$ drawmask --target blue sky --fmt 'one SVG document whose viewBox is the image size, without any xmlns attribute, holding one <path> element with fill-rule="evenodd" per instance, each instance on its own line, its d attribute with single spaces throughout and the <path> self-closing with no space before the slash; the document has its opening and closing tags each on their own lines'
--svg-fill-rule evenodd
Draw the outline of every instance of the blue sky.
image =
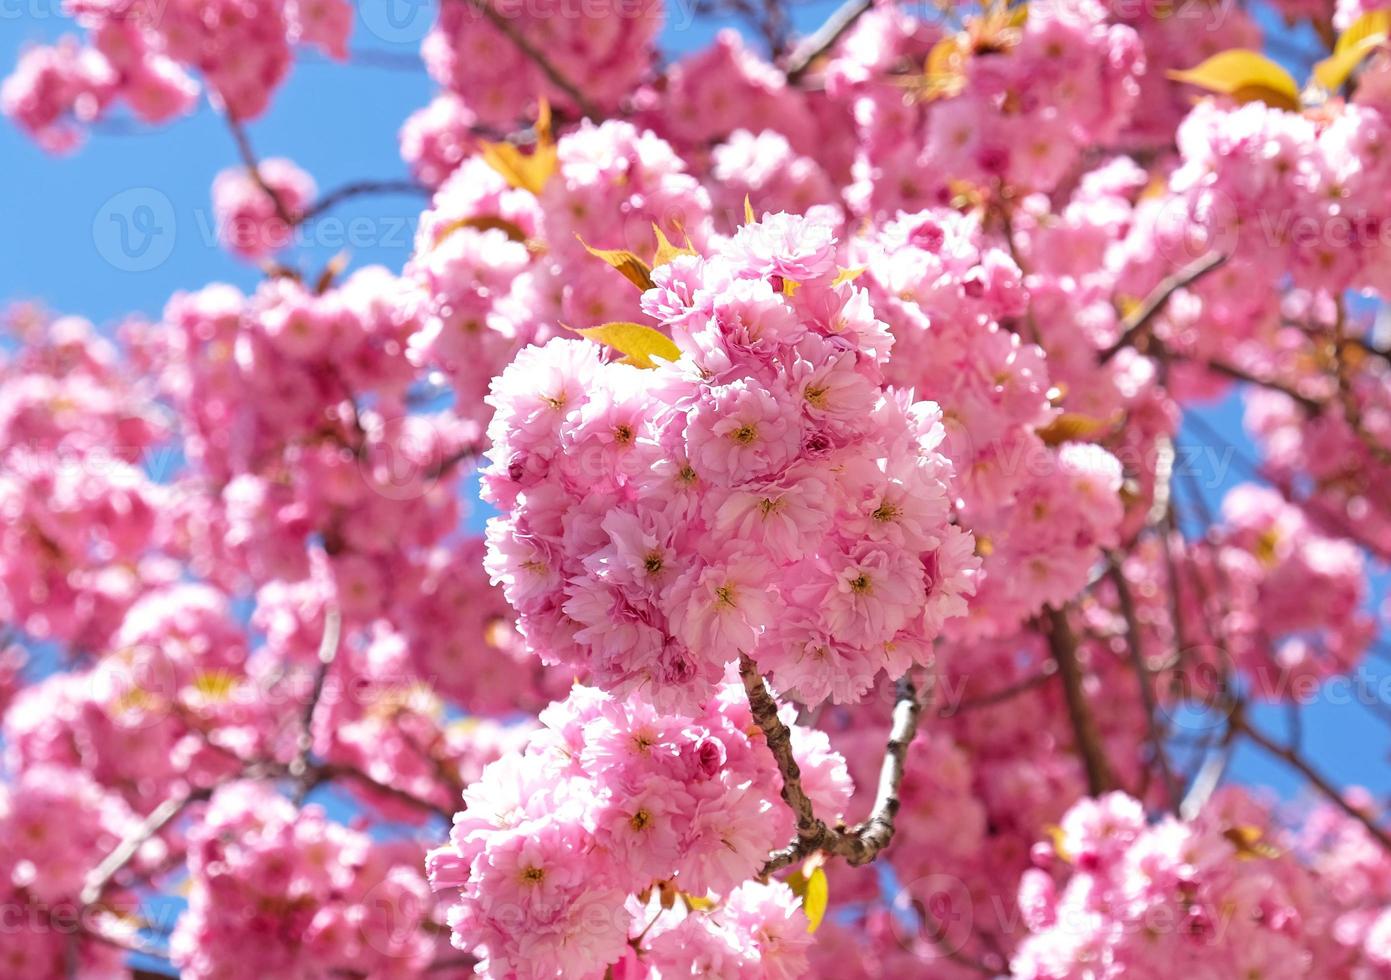
<svg viewBox="0 0 1391 980">
<path fill-rule="evenodd" d="M 221 280 L 251 289 L 260 275 L 219 248 L 211 235 L 209 187 L 216 172 L 237 162 L 234 146 L 221 118 L 205 107 L 190 117 L 156 128 L 119 120 L 96 127 L 84 148 L 66 158 L 46 155 L 9 123 L 0 121 L 0 222 L 0 299 L 38 299 L 57 312 L 78 313 L 106 325 L 132 312 L 156 316 L 171 293 Z M 289 156 L 314 175 L 322 191 L 352 180 L 406 177 L 395 136 L 406 115 L 429 101 L 435 89 L 420 64 L 409 65 L 429 21 L 429 0 L 366 0 L 353 41 L 358 63 L 346 66 L 310 55 L 300 59 L 266 115 L 248 127 L 258 156 Z M 1358 704 L 1317 703 L 1305 710 L 1304 742 L 1312 757 L 1338 782 L 1359 778 L 1381 793 L 1391 792 L 1387 729 Z M 398 269 L 407 257 L 419 198 L 398 197 L 353 201 L 310 229 L 303 257 L 317 268 L 352 238 L 354 264 L 379 262 Z M 1238 403 L 1233 398 L 1202 413 L 1222 441 L 1189 423 L 1179 441 L 1197 453 L 1206 494 L 1215 505 L 1225 488 L 1249 476 L 1238 460 L 1256 455 L 1242 431 Z M 25 42 L 51 40 L 74 26 L 59 13 L 59 0 L 0 5 L 0 73 L 8 73 Z M 1285 795 L 1300 784 L 1289 772 L 1248 747 L 1237 758 L 1234 772 L 1244 780 L 1271 785 Z M 674 5 L 663 49 L 672 54 L 706 43 L 718 24 L 690 24 L 681 7 Z M 820 0 L 801 9 L 799 23 L 817 24 L 834 5 Z M 1283 731 L 1284 711 L 1257 714 L 1269 731 Z M 1386 673 L 1384 659 L 1367 660 L 1374 676 Z M 1374 591 L 1384 593 L 1384 576 Z"/>
</svg>

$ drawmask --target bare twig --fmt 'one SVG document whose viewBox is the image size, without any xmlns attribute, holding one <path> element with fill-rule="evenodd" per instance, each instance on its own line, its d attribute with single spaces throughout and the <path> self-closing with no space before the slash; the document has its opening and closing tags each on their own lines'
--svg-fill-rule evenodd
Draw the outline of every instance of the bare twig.
<svg viewBox="0 0 1391 980">
<path fill-rule="evenodd" d="M 740 674 L 753 717 L 765 736 L 766 743 L 776 762 L 783 781 L 781 796 L 796 817 L 798 844 L 805 847 L 804 853 L 809 853 L 820 848 L 829 833 L 826 825 L 814 815 L 813 806 L 802 787 L 800 769 L 792 750 L 790 731 L 778 716 L 776 703 L 768 690 L 755 662 L 745 654 L 740 656 Z"/>
<path fill-rule="evenodd" d="M 271 200 L 277 215 L 287 226 L 293 228 L 298 222 L 295 216 L 291 214 L 283 199 L 276 190 L 269 185 L 261 171 L 259 161 L 252 147 L 244 125 L 229 111 L 225 117 L 243 163 L 255 183 Z"/>
<path fill-rule="evenodd" d="M 1323 403 L 1302 394 L 1290 387 L 1272 379 L 1260 378 L 1230 364 L 1213 360 L 1197 362 L 1213 372 L 1233 380 L 1276 391 L 1289 397 L 1311 414 L 1319 414 L 1323 409 Z"/>
<path fill-rule="evenodd" d="M 367 789 L 391 798 L 415 809 L 451 820 L 453 814 L 437 805 L 399 788 L 378 781 L 357 767 L 340 763 L 325 763 L 311 767 L 307 775 L 307 786 L 311 789 L 322 784 L 339 780 L 355 782 Z"/>
<path fill-rule="evenodd" d="M 1116 341 L 1099 354 L 1099 363 L 1106 364 L 1122 349 L 1133 344 L 1140 334 L 1146 330 L 1154 318 L 1163 310 L 1174 293 L 1190 285 L 1225 262 L 1229 256 L 1222 253 L 1211 253 L 1198 259 L 1164 279 L 1149 295 L 1135 311 L 1123 321 L 1121 333 Z"/>
<path fill-rule="evenodd" d="M 1074 732 L 1075 749 L 1086 770 L 1089 794 L 1094 797 L 1113 789 L 1115 784 L 1083 689 L 1083 675 L 1077 656 L 1077 645 L 1065 611 L 1049 607 L 1047 611 L 1047 636 L 1051 654 L 1058 667 L 1070 721 Z"/>
<path fill-rule="evenodd" d="M 325 613 L 324 630 L 318 652 L 318 664 L 312 688 L 302 716 L 297 754 L 289 769 L 289 775 L 304 782 L 308 773 L 308 760 L 312 750 L 314 718 L 324 690 L 328 673 L 337 655 L 340 644 L 341 626 L 341 613 L 336 605 L 329 605 Z"/>
<path fill-rule="evenodd" d="M 167 799 L 158 806 L 115 847 L 86 878 L 80 897 L 81 903 L 86 907 L 98 901 L 107 885 L 135 856 L 141 847 L 158 833 L 191 803 L 208 798 L 211 793 L 209 789 L 188 789 Z"/>
<path fill-rule="evenodd" d="M 790 732 L 777 716 L 777 707 L 753 660 L 741 655 L 740 672 L 755 720 L 763 732 L 783 778 L 782 797 L 797 818 L 798 837 L 791 845 L 771 855 L 760 873 L 764 877 L 792 864 L 799 859 L 819 851 L 845 858 L 849 864 L 858 866 L 872 862 L 892 841 L 909 747 L 915 737 L 922 706 L 913 683 L 907 676 L 899 680 L 890 731 L 871 816 L 850 830 L 829 827 L 817 817 L 800 783 L 800 770 L 792 753 Z"/>
<path fill-rule="evenodd" d="M 944 703 L 937 713 L 938 717 L 949 718 L 977 709 L 1000 704 L 1042 685 L 1057 675 L 1057 664 L 1051 660 L 1044 663 L 1038 671 L 1012 684 L 974 698 L 961 701 L 953 705 Z"/>
<path fill-rule="evenodd" d="M 1158 722 L 1158 705 L 1152 685 L 1151 672 L 1143 654 L 1142 635 L 1131 591 L 1118 556 L 1111 556 L 1109 560 L 1109 575 L 1117 593 L 1119 607 L 1126 625 L 1128 653 L 1139 686 L 1141 698 L 1146 717 L 1147 736 L 1150 743 L 1151 753 L 1163 779 L 1169 807 L 1179 805 L 1180 793 L 1164 745 L 1164 737 Z"/>
<path fill-rule="evenodd" d="M 785 71 L 788 82 L 794 84 L 825 54 L 833 47 L 861 16 L 873 8 L 873 0 L 847 0 L 813 33 L 794 49 L 788 60 Z"/>
<path fill-rule="evenodd" d="M 1359 822 L 1378 842 L 1386 850 L 1391 853 L 1391 835 L 1369 815 L 1348 802 L 1343 793 L 1326 777 L 1316 770 L 1293 749 L 1279 744 L 1250 724 L 1241 710 L 1233 710 L 1232 724 L 1235 729 L 1269 754 L 1283 761 L 1298 772 L 1324 796 L 1346 814 Z"/>
<path fill-rule="evenodd" d="M 540 69 L 550 82 L 569 96 L 584 116 L 596 119 L 601 118 L 601 113 L 576 84 L 561 73 L 541 50 L 537 47 L 505 16 L 498 11 L 486 0 L 463 0 L 478 12 Z"/>
<path fill-rule="evenodd" d="M 397 194 L 429 197 L 431 193 L 430 189 L 414 181 L 404 180 L 365 180 L 349 183 L 335 189 L 322 196 L 299 216 L 296 223 L 300 224 L 308 222 L 322 215 L 344 201 L 361 196 Z"/>
</svg>

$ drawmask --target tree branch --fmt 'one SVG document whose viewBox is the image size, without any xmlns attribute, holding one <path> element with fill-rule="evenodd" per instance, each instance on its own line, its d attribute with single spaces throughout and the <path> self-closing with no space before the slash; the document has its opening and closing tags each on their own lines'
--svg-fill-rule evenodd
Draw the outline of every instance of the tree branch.
<svg viewBox="0 0 1391 980">
<path fill-rule="evenodd" d="M 846 0 L 843 4 L 811 35 L 795 48 L 788 60 L 785 70 L 786 80 L 793 85 L 802 78 L 817 60 L 829 51 L 854 24 L 861 16 L 873 8 L 874 0 Z"/>
<path fill-rule="evenodd" d="M 1118 557 L 1113 555 L 1108 558 L 1108 572 L 1117 593 L 1118 602 L 1126 627 L 1129 658 L 1137 680 L 1146 717 L 1147 734 L 1153 758 L 1160 770 L 1170 808 L 1179 806 L 1180 794 L 1164 745 L 1164 740 L 1157 721 L 1158 707 L 1151 681 L 1151 672 L 1144 658 L 1140 627 L 1131 590 Z"/>
<path fill-rule="evenodd" d="M 296 223 L 301 224 L 308 222 L 322 215 L 344 201 L 361 196 L 395 194 L 424 196 L 428 198 L 432 192 L 427 187 L 411 180 L 364 180 L 346 184 L 322 196 L 300 215 Z"/>
<path fill-rule="evenodd" d="M 325 687 L 328 672 L 336 658 L 340 644 L 341 626 L 341 613 L 336 605 L 331 605 L 326 609 L 324 630 L 318 652 L 318 666 L 310 696 L 303 711 L 297 754 L 289 768 L 289 775 L 306 783 L 305 789 L 307 793 L 308 760 L 312 751 L 314 718 Z"/>
<path fill-rule="evenodd" d="M 545 54 L 521 33 L 518 28 L 486 0 L 463 0 L 478 12 L 538 67 L 551 83 L 563 91 L 575 102 L 583 115 L 598 120 L 602 114 L 576 84 L 562 74 L 550 61 Z"/>
<path fill-rule="evenodd" d="M 1235 729 L 1269 754 L 1283 761 L 1298 772 L 1324 796 L 1346 814 L 1359 822 L 1377 841 L 1385 851 L 1391 852 L 1391 835 L 1370 816 L 1349 803 L 1342 792 L 1291 748 L 1278 744 L 1265 734 L 1252 726 L 1240 709 L 1236 707 L 1232 714 L 1232 724 Z"/>
<path fill-rule="evenodd" d="M 89 906 L 98 901 L 107 885 L 135 856 L 143 845 L 158 833 L 191 803 L 206 799 L 212 794 L 209 789 L 190 789 L 178 795 L 171 796 L 159 805 L 114 848 L 87 877 L 80 896 L 81 905 Z"/>
<path fill-rule="evenodd" d="M 1154 318 L 1163 310 L 1174 293 L 1192 284 L 1227 261 L 1228 255 L 1221 253 L 1211 253 L 1198 259 L 1164 279 L 1158 285 L 1135 311 L 1123 321 L 1121 334 L 1115 342 L 1099 354 L 1099 363 L 1105 365 L 1122 349 L 1133 344 L 1140 334 L 1146 330 Z"/>
<path fill-rule="evenodd" d="M 1051 654 L 1058 667 L 1070 721 L 1074 732 L 1075 749 L 1084 765 L 1087 777 L 1089 795 L 1096 797 L 1114 788 L 1115 783 L 1101 745 L 1100 739 L 1083 690 L 1083 675 L 1077 656 L 1076 640 L 1071 630 L 1065 611 L 1049 607 L 1047 636 Z"/>
<path fill-rule="evenodd" d="M 740 674 L 753 717 L 763 733 L 769 750 L 773 756 L 783 780 L 781 796 L 793 813 L 797 822 L 798 846 L 804 846 L 803 853 L 809 853 L 821 847 L 829 832 L 825 824 L 814 815 L 813 806 L 802 787 L 800 780 L 800 769 L 794 757 L 791 742 L 791 732 L 778 716 L 777 706 L 753 660 L 746 655 L 740 654 Z"/>
<path fill-rule="evenodd" d="M 255 183 L 271 200 L 277 215 L 286 226 L 292 228 L 298 224 L 297 220 L 290 212 L 283 199 L 268 183 L 261 172 L 259 161 L 250 143 L 249 137 L 242 123 L 228 111 L 225 117 L 243 163 Z"/>
<path fill-rule="evenodd" d="M 828 827 L 816 814 L 801 785 L 799 768 L 792 751 L 790 731 L 777 716 L 777 706 L 758 671 L 757 665 L 745 655 L 740 656 L 740 672 L 754 719 L 764 734 L 783 779 L 782 797 L 797 818 L 797 840 L 771 855 L 759 875 L 765 877 L 817 851 L 845 858 L 854 867 L 872 862 L 892 841 L 909 747 L 915 738 L 922 707 L 915 686 L 907 676 L 900 679 L 874 805 L 867 820 L 849 830 Z"/>
</svg>

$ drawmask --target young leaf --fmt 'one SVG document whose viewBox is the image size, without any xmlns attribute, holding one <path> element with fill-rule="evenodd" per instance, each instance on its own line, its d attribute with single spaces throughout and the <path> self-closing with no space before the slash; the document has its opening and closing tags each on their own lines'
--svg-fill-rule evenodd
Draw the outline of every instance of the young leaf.
<svg viewBox="0 0 1391 980">
<path fill-rule="evenodd" d="M 551 131 L 551 113 L 547 102 L 543 97 L 539 104 L 537 121 L 535 125 L 536 142 L 530 154 L 524 154 L 519 147 L 511 143 L 479 141 L 480 154 L 487 164 L 504 177 L 510 187 L 527 190 L 538 196 L 558 166 L 558 157 Z"/>
<path fill-rule="evenodd" d="M 656 368 L 653 356 L 668 361 L 679 360 L 680 351 L 673 341 L 653 328 L 630 322 L 611 322 L 594 327 L 576 330 L 579 334 L 594 341 L 614 348 L 627 356 L 629 362 L 640 368 Z"/>
<path fill-rule="evenodd" d="M 1328 92 L 1336 92 L 1363 60 L 1376 50 L 1386 45 L 1391 34 L 1391 10 L 1381 9 L 1362 14 L 1338 39 L 1332 55 L 1316 64 L 1312 74 L 1314 82 Z"/>
<path fill-rule="evenodd" d="M 1108 428 L 1110 423 L 1106 420 L 1080 413 L 1064 412 L 1037 433 L 1046 445 L 1053 446 L 1072 441 L 1082 441 Z"/>
<path fill-rule="evenodd" d="M 606 262 L 641 290 L 645 291 L 653 286 L 650 274 L 651 270 L 647 263 L 634 253 L 627 250 L 610 250 L 598 249 L 590 245 L 577 235 L 579 239 L 589 253 Z"/>
<path fill-rule="evenodd" d="M 753 224 L 757 222 L 756 216 L 749 197 L 746 193 L 744 202 L 745 224 Z"/>
<path fill-rule="evenodd" d="M 836 277 L 832 282 L 832 287 L 837 287 L 843 284 L 852 282 L 859 278 L 868 268 L 863 266 L 862 267 L 848 268 L 840 269 Z"/>
<path fill-rule="evenodd" d="M 808 921 L 808 933 L 814 933 L 823 920 L 828 906 L 829 891 L 827 878 L 824 870 L 819 864 L 808 871 L 806 867 L 794 873 L 787 878 L 787 883 L 793 892 L 801 898 L 803 911 Z"/>
<path fill-rule="evenodd" d="M 687 255 L 694 256 L 698 254 L 695 250 L 688 245 L 684 247 L 675 246 L 669 241 L 660 227 L 654 223 L 653 229 L 657 242 L 657 246 L 652 265 L 655 268 L 668 263 L 678 256 Z"/>
<path fill-rule="evenodd" d="M 1275 62 L 1256 52 L 1240 49 L 1231 49 L 1213 56 L 1191 69 L 1169 72 L 1170 78 L 1235 98 L 1240 102 L 1262 101 L 1274 107 L 1297 112 L 1300 104 L 1298 85 L 1293 77 Z"/>
</svg>

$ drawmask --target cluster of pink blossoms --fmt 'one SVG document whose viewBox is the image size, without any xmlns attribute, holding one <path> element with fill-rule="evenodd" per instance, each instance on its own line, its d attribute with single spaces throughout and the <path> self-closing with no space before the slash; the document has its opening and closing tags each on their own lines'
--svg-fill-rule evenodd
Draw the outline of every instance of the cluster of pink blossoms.
<svg viewBox="0 0 1391 980">
<path fill-rule="evenodd" d="M 212 188 L 213 208 L 219 236 L 226 247 L 241 257 L 255 260 L 280 250 L 291 244 L 292 229 L 285 220 L 295 221 L 302 216 L 314 197 L 317 188 L 312 178 L 289 160 L 274 158 L 260 162 L 257 171 L 269 192 L 244 168 L 224 170 L 215 177 Z"/>
<path fill-rule="evenodd" d="M 674 340 L 681 356 L 649 370 L 605 360 L 601 346 L 590 341 L 561 339 L 523 351 L 495 383 L 485 495 L 506 513 L 489 524 L 487 566 L 517 612 L 522 635 L 547 662 L 582 669 L 595 683 L 617 692 L 639 689 L 661 704 L 699 703 L 732 660 L 746 654 L 804 702 L 858 700 L 882 670 L 895 677 L 930 658 L 930 643 L 946 618 L 961 613 L 976 564 L 969 535 L 949 522 L 950 465 L 939 450 L 944 435 L 937 407 L 884 384 L 882 369 L 893 340 L 862 289 L 839 274 L 831 228 L 817 221 L 777 213 L 742 228 L 710 256 L 683 255 L 656 269 L 642 307 Z"/>
<path fill-rule="evenodd" d="M 449 844 L 430 852 L 428 865 L 433 886 L 459 895 L 447 914 L 457 946 L 477 952 L 482 973 L 525 980 L 564 976 L 597 979 L 636 954 L 659 976 L 711 975 L 774 979 L 802 975 L 809 936 L 795 896 L 785 885 L 750 883 L 769 853 L 793 835 L 792 813 L 778 799 L 780 777 L 756 730 L 737 677 L 712 690 L 704 708 L 689 714 L 662 714 L 638 698 L 620 700 L 593 688 L 576 686 L 568 698 L 545 709 L 525 751 L 493 762 L 464 794 L 466 809 L 456 814 Z M 829 820 L 842 814 L 852 789 L 843 761 L 819 732 L 794 727 L 793 745 L 806 790 Z"/>
<path fill-rule="evenodd" d="M 1221 49 L 1262 46 L 1252 12 L 1224 4 L 1037 3 L 924 17 L 904 6 L 875 5 L 806 65 L 727 32 L 667 65 L 655 52 L 660 4 L 613 7 L 444 1 L 423 55 L 441 91 L 400 130 L 402 158 L 434 195 L 404 270 L 297 272 L 290 226 L 314 206 L 314 181 L 285 160 L 258 165 L 287 215 L 244 168 L 215 180 L 217 224 L 232 252 L 280 261 L 249 294 L 220 284 L 173 297 L 158 324 L 129 322 L 110 340 L 84 321 L 16 313 L 0 370 L 0 613 L 16 632 L 1 639 L 0 973 L 22 979 L 125 976 L 123 946 L 151 943 L 189 977 L 338 976 L 873 978 L 1248 976 L 1368 980 L 1391 973 L 1391 860 L 1378 798 L 1353 788 L 1285 833 L 1268 804 L 1225 790 L 1193 812 L 1185 714 L 1206 704 L 1243 753 L 1270 700 L 1291 709 L 1362 666 L 1376 636 L 1369 577 L 1391 553 L 1391 356 L 1352 287 L 1385 298 L 1391 58 L 1378 49 L 1325 105 L 1301 111 L 1208 98 L 1168 76 Z M 200 75 L 214 103 L 241 122 L 262 112 L 301 43 L 343 56 L 353 8 L 340 0 L 73 0 L 89 39 L 29 50 L 0 93 L 0 107 L 48 148 L 65 149 L 120 100 L 149 122 L 192 108 Z M 878 873 L 827 858 L 831 910 L 820 923 L 805 865 L 759 874 L 796 831 L 775 758 L 729 666 L 746 653 L 771 682 L 815 816 L 834 828 L 875 810 L 895 679 L 910 670 L 923 704 Z M 1183 415 L 1242 380 L 1264 487 L 1239 486 L 1207 517 L 1203 464 Z M 182 800 L 178 813 L 139 844 L 70 930 L 91 873 L 146 816 Z M 503 511 L 485 540 L 461 534 L 463 469 L 486 452 L 485 495 Z M 1281 13 L 1342 29 L 1373 6 L 1364 0 L 1279 0 Z M 170 937 L 133 927 L 144 897 L 186 887 L 190 903 Z M 614 347 L 645 337 L 655 367 L 569 333 L 611 321 Z M 1177 271 L 1215 252 L 1227 260 L 1136 316 Z M 628 249 L 637 292 L 588 249 Z M 529 127 L 544 99 L 555 125 Z"/>
<path fill-rule="evenodd" d="M 410 975 L 431 963 L 435 944 L 420 926 L 431 917 L 432 907 L 424 875 L 401 857 L 419 849 L 407 842 L 374 842 L 367 834 L 330 821 L 317 806 L 299 808 L 262 782 L 230 782 L 217 789 L 188 840 L 189 908 L 170 938 L 172 957 L 183 977 L 204 980 L 229 976 L 320 977 L 346 971 L 369 978 Z"/>
<path fill-rule="evenodd" d="M 665 13 L 661 0 L 633 0 L 629 2 L 569 4 L 563 0 L 504 0 L 487 4 L 487 12 L 470 2 L 442 2 L 438 21 L 422 46 L 422 55 L 431 74 L 440 85 L 463 96 L 479 121 L 507 127 L 528 113 L 540 95 L 563 110 L 574 112 L 588 107 L 576 105 L 572 93 L 554 83 L 508 34 L 519 34 L 526 43 L 546 52 L 551 66 L 562 78 L 582 80 L 586 99 L 603 111 L 615 109 L 623 98 L 647 72 L 654 56 L 653 43 Z"/>
<path fill-rule="evenodd" d="M 1194 976 L 1304 978 L 1340 959 L 1327 914 L 1318 904 L 1319 880 L 1289 855 L 1279 834 L 1272 832 L 1265 810 L 1234 790 L 1213 801 L 1192 821 L 1170 818 L 1148 826 L 1141 804 L 1119 792 L 1078 802 L 1067 812 L 1056 835 L 1053 856 L 1043 846 L 1035 850 L 1044 866 L 1026 871 L 1020 885 L 1019 907 L 1033 935 L 1022 944 L 1012 963 L 1013 975 L 1028 980 L 1064 980 L 1083 975 L 1101 978 L 1156 978 L 1173 976 L 1175 970 Z M 1371 960 L 1363 976 L 1377 975 Z"/>
<path fill-rule="evenodd" d="M 337 59 L 346 59 L 354 7 L 342 0 L 73 0 L 64 5 L 89 32 L 86 45 L 69 36 L 55 45 L 30 47 L 0 89 L 0 111 L 14 118 L 48 150 L 71 150 L 81 140 L 81 126 L 102 117 L 117 101 L 124 101 L 141 120 L 155 124 L 191 110 L 197 103 L 198 85 L 190 70 L 203 77 L 215 102 L 237 120 L 260 116 L 291 65 L 293 44 L 315 45 Z"/>
</svg>

